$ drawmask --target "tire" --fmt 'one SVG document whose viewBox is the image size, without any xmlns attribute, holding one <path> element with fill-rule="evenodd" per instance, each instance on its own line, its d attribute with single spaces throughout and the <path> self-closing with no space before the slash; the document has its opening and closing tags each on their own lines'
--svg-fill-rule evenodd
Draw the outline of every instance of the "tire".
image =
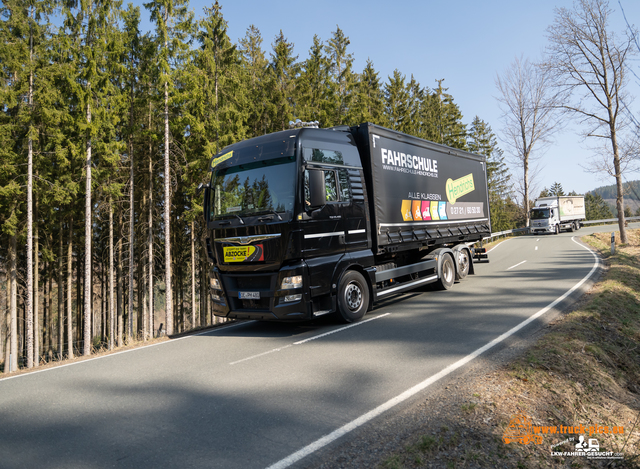
<svg viewBox="0 0 640 469">
<path fill-rule="evenodd" d="M 443 290 L 447 290 L 451 289 L 454 283 L 456 275 L 454 262 L 450 254 L 444 254 L 440 270 L 440 276 L 439 280 L 435 284 L 438 289 Z"/>
<path fill-rule="evenodd" d="M 575 224 L 576 223 L 572 223 L 570 227 L 569 231 L 572 232 L 576 231 Z"/>
<path fill-rule="evenodd" d="M 560 231 L 559 225 L 555 225 L 555 233 L 553 234 L 557 235 L 561 232 Z"/>
<path fill-rule="evenodd" d="M 471 259 L 469 251 L 466 249 L 460 249 L 457 254 L 457 259 L 458 263 L 456 271 L 456 280 L 463 280 L 468 274 L 470 269 L 470 265 Z"/>
<path fill-rule="evenodd" d="M 338 310 L 343 321 L 347 323 L 355 322 L 361 319 L 366 313 L 368 309 L 370 293 L 368 285 L 364 277 L 358 271 L 348 271 L 342 277 L 338 291 Z"/>
</svg>

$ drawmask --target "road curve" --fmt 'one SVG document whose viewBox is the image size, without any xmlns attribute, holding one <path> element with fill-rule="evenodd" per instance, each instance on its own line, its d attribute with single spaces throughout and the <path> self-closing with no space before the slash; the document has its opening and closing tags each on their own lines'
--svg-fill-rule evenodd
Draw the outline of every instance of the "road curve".
<svg viewBox="0 0 640 469">
<path fill-rule="evenodd" d="M 304 326 L 248 322 L 157 345 L 0 381 L 0 467 L 98 468 L 107 467 L 282 468 L 304 466 L 304 456 L 391 407 L 410 392 L 428 392 L 430 382 L 445 378 L 448 369 L 462 366 L 525 321 L 533 322 L 514 332 L 523 335 L 540 325 L 531 318 L 561 298 L 553 307 L 563 309 L 586 285 L 576 286 L 594 272 L 595 256 L 571 237 L 590 233 L 603 227 L 556 235 L 516 237 L 499 245 L 490 253 L 491 263 L 476 265 L 476 273 L 446 292 L 420 291 L 398 296 L 379 305 L 361 323 L 345 326 L 326 318 Z"/>
</svg>

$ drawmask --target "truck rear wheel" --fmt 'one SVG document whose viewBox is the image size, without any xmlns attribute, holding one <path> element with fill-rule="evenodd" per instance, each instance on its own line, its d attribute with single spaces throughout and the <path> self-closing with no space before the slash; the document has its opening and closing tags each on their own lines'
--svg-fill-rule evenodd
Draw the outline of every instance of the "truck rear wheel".
<svg viewBox="0 0 640 469">
<path fill-rule="evenodd" d="M 457 254 L 458 267 L 456 270 L 456 279 L 461 280 L 465 278 L 468 274 L 470 269 L 470 255 L 468 249 L 461 249 Z"/>
<path fill-rule="evenodd" d="M 561 232 L 560 231 L 559 225 L 555 225 L 555 233 L 553 234 L 557 235 Z"/>
<path fill-rule="evenodd" d="M 572 223 L 569 230 L 570 232 L 574 232 L 576 230 L 575 223 Z"/>
<path fill-rule="evenodd" d="M 369 290 L 367 282 L 359 272 L 355 271 L 348 271 L 343 276 L 340 282 L 340 286 L 338 292 L 338 308 L 341 318 L 348 323 L 354 322 L 360 320 L 365 314 L 369 305 Z"/>
<path fill-rule="evenodd" d="M 454 283 L 455 277 L 455 266 L 452 257 L 448 254 L 444 254 L 441 266 L 440 273 L 440 277 L 436 284 L 436 288 L 443 290 L 447 290 L 451 289 Z"/>
</svg>

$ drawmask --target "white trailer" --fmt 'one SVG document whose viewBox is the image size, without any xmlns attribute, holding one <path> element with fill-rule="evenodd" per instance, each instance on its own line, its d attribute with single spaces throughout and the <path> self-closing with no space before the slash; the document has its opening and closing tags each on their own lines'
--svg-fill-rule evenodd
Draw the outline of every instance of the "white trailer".
<svg viewBox="0 0 640 469">
<path fill-rule="evenodd" d="M 531 222 L 530 229 L 530 233 L 553 233 L 557 234 L 563 230 L 572 232 L 579 229 L 582 221 L 586 219 L 584 196 L 555 196 L 553 197 L 545 197 L 537 199 L 530 215 Z"/>
</svg>

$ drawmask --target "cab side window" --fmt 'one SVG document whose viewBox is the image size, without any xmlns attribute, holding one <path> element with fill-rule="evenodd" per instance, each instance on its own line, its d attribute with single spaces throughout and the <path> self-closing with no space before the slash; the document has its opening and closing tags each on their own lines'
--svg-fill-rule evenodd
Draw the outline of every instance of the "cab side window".
<svg viewBox="0 0 640 469">
<path fill-rule="evenodd" d="M 329 169 L 325 170 L 307 169 L 309 170 L 305 170 L 304 179 L 304 184 L 305 206 L 309 208 L 310 204 L 309 173 L 312 171 L 321 171 L 323 174 L 325 189 L 325 198 L 327 203 L 331 203 L 342 202 L 350 200 L 350 194 L 348 186 L 344 186 L 348 181 L 342 173 L 344 171 L 345 175 L 347 171 L 341 170 L 337 171 Z"/>
</svg>

